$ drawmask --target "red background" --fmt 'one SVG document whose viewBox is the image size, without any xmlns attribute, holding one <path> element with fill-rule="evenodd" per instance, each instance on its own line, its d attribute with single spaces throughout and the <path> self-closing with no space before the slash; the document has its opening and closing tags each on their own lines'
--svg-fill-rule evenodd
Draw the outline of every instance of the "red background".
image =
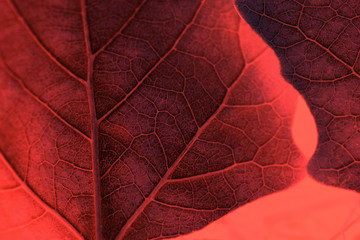
<svg viewBox="0 0 360 240">
<path fill-rule="evenodd" d="M 314 180 L 308 175 L 305 179 L 286 190 L 267 196 L 250 203 L 223 217 L 201 230 L 188 235 L 177 238 L 179 240 L 247 240 L 260 239 L 269 240 L 356 240 L 360 239 L 360 216 L 360 198 L 356 192 L 346 190 L 324 185 Z M 292 129 L 294 141 L 309 160 L 315 150 L 317 142 L 317 133 L 314 120 L 303 98 L 299 98 Z"/>
</svg>

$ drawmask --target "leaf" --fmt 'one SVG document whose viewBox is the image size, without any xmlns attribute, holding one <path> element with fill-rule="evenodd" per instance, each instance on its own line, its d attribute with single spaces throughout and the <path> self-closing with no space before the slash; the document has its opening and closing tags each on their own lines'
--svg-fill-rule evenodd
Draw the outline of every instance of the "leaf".
<svg viewBox="0 0 360 240">
<path fill-rule="evenodd" d="M 265 195 L 284 189 L 303 177 L 304 159 L 292 141 L 290 129 L 297 97 L 296 92 L 281 78 L 279 65 L 275 56 L 238 16 L 232 1 L 157 1 L 9 1 L 0 1 L 0 140 L 2 183 L 0 193 L 7 199 L 15 199 L 0 206 L 0 211 L 7 218 L 0 222 L 0 238 L 41 239 L 157 239 L 185 234 L 201 228 L 232 210 Z M 28 208 L 21 217 L 12 219 L 11 214 L 23 209 L 21 202 Z"/>
<path fill-rule="evenodd" d="M 18 178 L 1 154 L 0 155 L 0 211 L 1 215 L 0 220 L 0 233 L 1 239 L 78 239 L 81 237 L 74 228 L 51 208 L 43 202 L 26 186 L 22 180 Z"/>
<path fill-rule="evenodd" d="M 360 66 L 359 55 L 360 51 L 359 16 L 360 3 L 356 1 L 294 1 L 290 0 L 284 1 L 253 1 L 239 0 L 236 4 L 244 17 L 260 34 L 274 50 L 279 57 L 283 68 L 283 75 L 305 98 L 315 118 L 319 135 L 319 142 L 315 153 L 308 165 L 308 171 L 315 179 L 326 184 L 353 190 L 360 191 L 359 137 L 358 126 L 358 117 L 360 113 L 360 101 L 359 78 Z"/>
<path fill-rule="evenodd" d="M 176 238 L 176 240 L 245 240 L 262 239 L 292 240 L 343 239 L 359 239 L 360 216 L 359 196 L 358 192 L 338 188 L 320 183 L 309 176 L 307 176 L 294 186 L 283 191 L 259 199 L 230 213 L 200 230 L 185 236 Z"/>
</svg>

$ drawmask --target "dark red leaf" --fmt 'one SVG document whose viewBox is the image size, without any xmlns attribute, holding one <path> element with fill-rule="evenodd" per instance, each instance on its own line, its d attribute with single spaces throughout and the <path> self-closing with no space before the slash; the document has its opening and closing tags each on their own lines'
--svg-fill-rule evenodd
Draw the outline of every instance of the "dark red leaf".
<svg viewBox="0 0 360 240">
<path fill-rule="evenodd" d="M 319 135 L 319 142 L 315 153 L 308 165 L 308 171 L 314 178 L 323 183 L 348 189 L 360 191 L 360 150 L 359 146 L 360 136 L 359 130 L 360 100 L 360 91 L 359 87 L 360 79 L 360 60 L 359 56 L 360 50 L 360 1 L 347 1 L 309 0 L 305 1 L 281 0 L 269 1 L 237 0 L 237 6 L 244 17 L 250 24 L 267 42 L 275 51 L 281 61 L 285 78 L 304 96 L 315 118 Z"/>
<path fill-rule="evenodd" d="M 0 152 L 0 212 L 5 220 L 0 220 L 0 239 L 157 239 L 184 234 L 201 228 L 239 206 L 263 196 L 286 188 L 303 176 L 304 159 L 292 141 L 290 129 L 297 97 L 296 92 L 281 77 L 278 62 L 273 52 L 240 19 L 232 1 L 201 0 L 93 1 L 13 1 L 0 1 Z"/>
</svg>

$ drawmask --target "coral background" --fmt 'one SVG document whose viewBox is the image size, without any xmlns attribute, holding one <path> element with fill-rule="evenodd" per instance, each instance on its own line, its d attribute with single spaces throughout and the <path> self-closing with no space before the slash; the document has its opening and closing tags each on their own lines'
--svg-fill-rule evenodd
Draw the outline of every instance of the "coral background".
<svg viewBox="0 0 360 240">
<path fill-rule="evenodd" d="M 175 239 L 180 240 L 252 240 L 256 239 L 269 240 L 360 240 L 360 199 L 357 193 L 355 192 L 324 185 L 314 180 L 308 175 L 302 181 L 286 190 L 267 196 L 250 203 L 223 217 L 201 230 Z M 314 120 L 303 98 L 299 97 L 298 104 L 293 124 L 293 137 L 295 142 L 309 160 L 315 150 L 317 142 L 317 133 Z"/>
</svg>

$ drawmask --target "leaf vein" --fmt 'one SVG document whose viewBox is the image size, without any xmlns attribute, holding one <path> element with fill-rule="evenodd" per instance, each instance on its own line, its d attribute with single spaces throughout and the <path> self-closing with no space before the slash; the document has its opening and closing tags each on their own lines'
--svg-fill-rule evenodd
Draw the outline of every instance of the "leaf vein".
<svg viewBox="0 0 360 240">
<path fill-rule="evenodd" d="M 32 199 L 44 209 L 44 211 L 49 213 L 62 223 L 63 225 L 67 227 L 70 232 L 80 239 L 84 239 L 83 238 L 80 233 L 76 230 L 74 226 L 70 224 L 67 220 L 50 206 L 43 201 L 38 195 L 34 193 L 32 189 L 30 189 L 24 181 L 19 177 L 17 173 L 6 159 L 1 150 L 0 151 L 0 161 L 2 161 L 6 167 L 15 179 L 15 181 L 19 183 L 21 187 L 28 195 L 32 197 Z"/>
<path fill-rule="evenodd" d="M 2 61 L 1 60 L 1 64 L 0 64 L 8 75 L 10 77 L 16 80 L 16 81 L 27 94 L 31 96 L 34 100 L 40 104 L 53 114 L 55 117 L 72 130 L 77 133 L 84 138 L 88 140 L 90 140 L 90 138 L 67 121 L 57 113 L 47 104 L 43 101 L 31 91 L 15 73 L 13 73 L 11 69 Z"/>
<path fill-rule="evenodd" d="M 86 85 L 86 81 L 71 71 L 66 67 L 49 51 L 35 34 L 25 20 L 21 15 L 19 11 L 16 7 L 12 0 L 8 0 L 8 4 L 24 27 L 29 35 L 45 54 L 48 58 L 49 58 L 59 67 L 67 73 L 72 77 L 79 81 L 81 83 Z"/>
</svg>

